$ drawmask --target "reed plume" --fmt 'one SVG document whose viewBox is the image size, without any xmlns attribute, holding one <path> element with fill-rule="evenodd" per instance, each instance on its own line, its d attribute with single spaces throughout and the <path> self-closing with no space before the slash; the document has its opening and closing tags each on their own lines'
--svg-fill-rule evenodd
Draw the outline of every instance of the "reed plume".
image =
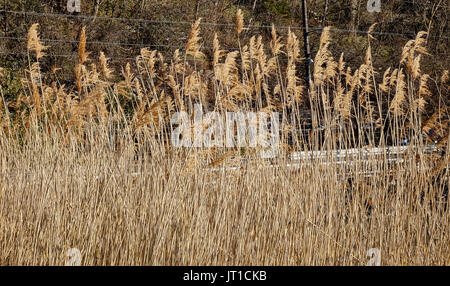
<svg viewBox="0 0 450 286">
<path fill-rule="evenodd" d="M 199 42 L 201 40 L 200 33 L 200 27 L 201 18 L 200 18 L 196 20 L 196 21 L 192 26 L 188 39 L 186 46 L 186 54 L 191 56 L 196 59 L 201 59 L 205 57 L 204 53 L 200 51 L 201 46 Z"/>
<path fill-rule="evenodd" d="M 49 47 L 43 45 L 43 42 L 40 40 L 39 35 L 38 28 L 39 24 L 35 23 L 30 28 L 28 32 L 27 41 L 27 50 L 35 53 L 35 55 L 38 60 L 45 56 L 45 55 L 44 51 Z"/>
</svg>

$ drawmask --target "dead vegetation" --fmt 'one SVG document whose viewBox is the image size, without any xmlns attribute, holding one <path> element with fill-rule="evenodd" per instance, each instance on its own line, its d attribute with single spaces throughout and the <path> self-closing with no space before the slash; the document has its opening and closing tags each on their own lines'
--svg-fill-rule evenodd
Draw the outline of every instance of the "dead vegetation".
<svg viewBox="0 0 450 286">
<path fill-rule="evenodd" d="M 289 30 L 285 43 L 274 28 L 268 47 L 257 34 L 235 51 L 221 50 L 219 38 L 215 37 L 213 60 L 202 54 L 199 19 L 193 26 L 184 52 L 177 50 L 171 59 L 166 59 L 156 50 L 142 49 L 135 62 L 122 68 L 120 82 L 113 81 L 107 58 L 102 52 L 99 59 L 89 57 L 84 28 L 81 33 L 73 87 L 69 88 L 58 83 L 57 69 L 43 73 L 39 61 L 45 54 L 46 47 L 40 42 L 37 25 L 31 26 L 28 37 L 29 70 L 25 71 L 23 80 L 24 92 L 15 102 L 7 102 L 2 94 L 0 120 L 0 265 L 64 265 L 68 248 L 77 248 L 82 252 L 82 265 L 365 265 L 367 249 L 380 248 L 382 265 L 450 265 L 450 223 L 448 193 L 449 118 L 447 105 L 427 113 L 427 102 L 433 97 L 439 102 L 448 95 L 448 71 L 437 82 L 439 94 L 430 94 L 431 76 L 421 73 L 420 62 L 426 58 L 426 34 L 422 32 L 405 46 L 399 65 L 384 72 L 381 82 L 372 65 L 370 44 L 363 64 L 355 72 L 345 66 L 343 54 L 337 62 L 329 48 L 333 38 L 328 28 L 323 31 L 310 90 L 299 76 L 300 52 L 296 35 Z M 210 111 L 276 111 L 281 113 L 281 154 L 270 162 L 259 158 L 257 148 L 176 148 L 170 145 L 170 117 L 177 111 L 191 111 L 197 102 Z M 296 151 L 326 151 L 353 148 L 400 146 L 406 138 L 410 142 L 401 160 L 392 165 L 386 154 L 360 161 L 343 168 L 331 156 L 319 161 L 311 160 L 294 168 L 289 167 L 289 155 Z M 236 33 L 242 32 L 243 20 L 238 11 Z M 425 151 L 427 144 L 436 144 L 438 150 L 429 155 Z M 303 130 L 306 114 L 310 111 L 310 130 Z M 212 69 L 200 69 L 208 61 Z M 376 169 L 375 175 L 363 175 Z"/>
</svg>

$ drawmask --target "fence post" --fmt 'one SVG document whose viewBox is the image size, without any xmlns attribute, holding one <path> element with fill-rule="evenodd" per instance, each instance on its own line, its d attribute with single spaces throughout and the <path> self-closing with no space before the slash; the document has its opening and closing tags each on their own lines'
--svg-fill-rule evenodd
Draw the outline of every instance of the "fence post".
<svg viewBox="0 0 450 286">
<path fill-rule="evenodd" d="M 3 17 L 4 15 L 4 35 L 7 36 L 7 0 L 4 0 L 4 10 L 3 15 L 4 13 Z"/>
<path fill-rule="evenodd" d="M 311 58 L 310 48 L 309 41 L 309 29 L 308 24 L 307 5 L 306 0 L 302 0 L 303 25 L 304 43 L 305 57 L 306 59 L 305 70 L 307 81 L 307 87 L 309 91 L 310 86 L 311 76 L 311 71 L 310 66 L 312 61 Z"/>
</svg>

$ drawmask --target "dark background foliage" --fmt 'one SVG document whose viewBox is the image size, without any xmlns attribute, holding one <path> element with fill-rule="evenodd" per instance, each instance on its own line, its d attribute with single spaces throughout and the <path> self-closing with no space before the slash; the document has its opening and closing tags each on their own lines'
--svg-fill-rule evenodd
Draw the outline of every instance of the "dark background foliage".
<svg viewBox="0 0 450 286">
<path fill-rule="evenodd" d="M 0 64 L 9 71 L 5 78 L 7 90 L 11 95 L 17 91 L 15 73 L 22 68 L 27 66 L 26 45 L 26 33 L 32 23 L 39 23 L 41 37 L 50 48 L 42 65 L 48 70 L 53 66 L 61 68 L 60 80 L 67 84 L 73 83 L 73 66 L 77 59 L 77 43 L 81 27 L 86 26 L 88 41 L 87 48 L 91 53 L 91 58 L 97 57 L 100 51 L 104 51 L 118 71 L 125 62 L 131 62 L 138 53 L 140 48 L 148 46 L 170 55 L 177 48 L 183 49 L 192 22 L 199 17 L 203 18 L 202 33 L 204 52 L 210 56 L 214 32 L 218 33 L 222 45 L 227 48 L 237 48 L 237 37 L 233 26 L 223 24 L 233 24 L 237 9 L 243 9 L 246 24 L 253 26 L 241 35 L 241 42 L 246 42 L 251 35 L 260 34 L 266 38 L 270 38 L 270 25 L 300 27 L 302 23 L 301 1 L 273 0 L 81 0 L 81 13 L 70 14 L 66 9 L 67 0 L 40 1 L 36 0 L 2 0 L 0 9 L 7 10 L 1 14 Z M 369 13 L 366 8 L 367 0 L 308 0 L 309 16 L 309 24 L 312 29 L 311 38 L 313 58 L 319 47 L 320 28 L 329 25 L 342 30 L 333 32 L 333 44 L 332 48 L 336 58 L 343 52 L 348 65 L 355 68 L 363 62 L 367 45 L 367 35 L 361 32 L 351 32 L 350 30 L 366 31 L 373 23 L 377 22 L 375 38 L 372 44 L 374 67 L 381 73 L 390 66 L 397 67 L 403 45 L 419 31 L 429 31 L 429 40 L 428 47 L 431 54 L 421 61 L 422 71 L 437 79 L 448 68 L 449 58 L 448 49 L 449 37 L 448 22 L 449 2 L 444 0 L 404 1 L 400 0 L 382 1 L 381 13 Z M 302 30 L 293 28 L 297 34 L 302 43 Z M 277 29 L 282 36 L 287 33 L 287 29 Z M 96 18 L 88 17 L 64 17 L 69 16 L 96 16 Z"/>
</svg>

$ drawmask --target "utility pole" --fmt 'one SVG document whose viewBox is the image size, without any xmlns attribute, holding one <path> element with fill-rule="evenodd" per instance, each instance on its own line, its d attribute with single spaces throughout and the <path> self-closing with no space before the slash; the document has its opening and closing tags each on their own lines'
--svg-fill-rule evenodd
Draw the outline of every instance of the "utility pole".
<svg viewBox="0 0 450 286">
<path fill-rule="evenodd" d="M 309 91 L 310 86 L 311 76 L 311 63 L 312 63 L 310 50 L 309 39 L 308 17 L 307 10 L 307 5 L 306 0 L 302 0 L 302 4 L 303 24 L 304 44 L 305 58 L 306 58 L 305 71 L 307 83 L 307 87 Z"/>
</svg>

